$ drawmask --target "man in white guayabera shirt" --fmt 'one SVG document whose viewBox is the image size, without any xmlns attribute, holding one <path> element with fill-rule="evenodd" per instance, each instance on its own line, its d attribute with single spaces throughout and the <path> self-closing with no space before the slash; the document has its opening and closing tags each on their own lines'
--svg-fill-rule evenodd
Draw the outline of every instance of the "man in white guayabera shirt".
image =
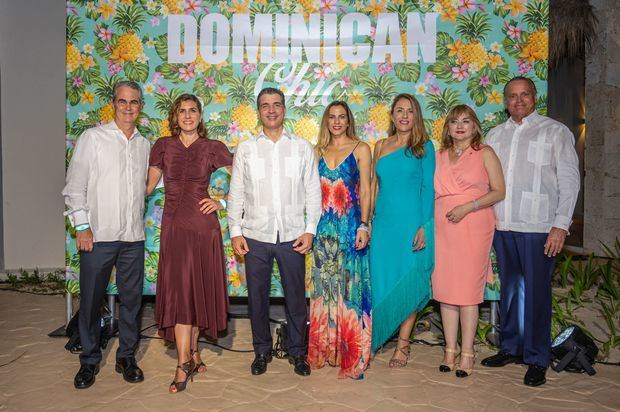
<svg viewBox="0 0 620 412">
<path fill-rule="evenodd" d="M 80 255 L 80 292 L 79 333 L 83 350 L 80 356 L 81 367 L 74 380 L 74 386 L 78 389 L 88 388 L 94 383 L 102 356 L 100 348 L 100 309 L 113 267 L 116 267 L 116 283 L 120 300 L 119 323 L 119 347 L 116 354 L 116 371 L 122 374 L 125 380 L 132 383 L 143 381 L 143 374 L 136 362 L 134 352 L 138 344 L 144 265 L 144 245 L 145 233 L 143 216 L 148 160 L 150 144 L 137 130 L 135 123 L 143 104 L 141 87 L 136 83 L 131 81 L 123 81 L 116 84 L 113 90 L 114 121 L 86 130 L 78 140 L 67 172 L 66 185 L 62 193 L 67 207 L 66 213 L 76 230 L 78 248 Z"/>
<path fill-rule="evenodd" d="M 483 360 L 482 365 L 490 367 L 500 367 L 510 363 L 524 363 L 529 366 L 524 378 L 524 385 L 535 386 L 544 384 L 550 356 L 551 310 L 551 279 L 556 254 L 562 250 L 570 225 L 580 186 L 580 177 L 573 135 L 565 125 L 535 112 L 536 90 L 533 81 L 524 77 L 515 77 L 507 83 L 504 89 L 504 101 L 511 118 L 488 132 L 487 142 L 496 152 L 502 164 L 506 185 L 506 198 L 495 205 L 496 231 L 493 243 L 496 252 L 501 280 L 500 321 L 501 349 L 499 353 Z"/>
<path fill-rule="evenodd" d="M 230 234 L 234 251 L 245 258 L 249 313 L 251 324 L 255 357 L 251 367 L 251 374 L 259 375 L 265 372 L 268 364 L 272 359 L 272 340 L 269 322 L 269 296 L 272 267 L 274 258 L 278 264 L 286 302 L 286 317 L 289 328 L 288 341 L 289 362 L 293 364 L 296 373 L 303 376 L 310 375 L 310 368 L 306 360 L 307 348 L 305 344 L 307 313 L 305 294 L 305 256 L 311 249 L 321 210 L 321 192 L 318 171 L 312 146 L 309 142 L 284 130 L 285 100 L 283 93 L 276 88 L 265 88 L 258 94 L 257 101 L 259 116 L 264 128 L 260 134 L 238 145 L 234 158 L 228 201 L 228 214 Z"/>
</svg>

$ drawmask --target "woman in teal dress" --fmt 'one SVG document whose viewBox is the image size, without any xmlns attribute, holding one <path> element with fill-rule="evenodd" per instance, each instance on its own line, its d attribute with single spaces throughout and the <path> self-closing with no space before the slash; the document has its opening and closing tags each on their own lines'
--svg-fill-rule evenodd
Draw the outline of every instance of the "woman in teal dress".
<svg viewBox="0 0 620 412">
<path fill-rule="evenodd" d="M 339 378 L 361 379 L 369 363 L 371 340 L 371 302 L 367 244 L 369 239 L 367 222 L 370 206 L 371 151 L 368 145 L 360 141 L 355 132 L 354 118 L 347 104 L 338 100 L 328 105 L 323 116 L 316 150 L 322 191 L 322 212 L 314 243 L 314 261 L 310 289 L 310 326 L 309 331 L 308 362 L 313 369 L 322 368 L 326 363 L 339 368 Z"/>
<path fill-rule="evenodd" d="M 424 127 L 420 105 L 414 97 L 408 94 L 400 94 L 394 99 L 391 109 L 391 121 L 389 137 L 377 143 L 374 152 L 374 173 L 372 183 L 374 214 L 370 252 L 371 285 L 373 306 L 372 348 L 373 352 L 387 341 L 400 327 L 396 349 L 389 363 L 390 367 L 406 367 L 410 352 L 409 341 L 417 311 L 425 307 L 430 298 L 430 278 L 434 261 L 433 214 L 434 197 L 433 180 L 435 165 L 435 153 Z"/>
</svg>

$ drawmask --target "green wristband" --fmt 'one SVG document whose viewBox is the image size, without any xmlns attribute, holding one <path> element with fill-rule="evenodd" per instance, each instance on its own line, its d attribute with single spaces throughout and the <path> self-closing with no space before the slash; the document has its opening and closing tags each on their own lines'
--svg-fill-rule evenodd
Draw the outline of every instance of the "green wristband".
<svg viewBox="0 0 620 412">
<path fill-rule="evenodd" d="M 75 226 L 75 230 L 78 231 L 82 231 L 90 228 L 90 225 L 88 224 L 80 224 L 82 225 Z"/>
</svg>

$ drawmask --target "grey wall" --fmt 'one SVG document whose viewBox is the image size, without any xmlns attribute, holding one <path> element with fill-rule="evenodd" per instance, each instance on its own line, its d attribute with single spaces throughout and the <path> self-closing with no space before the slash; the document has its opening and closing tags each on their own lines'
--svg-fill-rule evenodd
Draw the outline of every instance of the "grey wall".
<svg viewBox="0 0 620 412">
<path fill-rule="evenodd" d="M 64 184 L 64 139 L 65 93 L 64 85 L 65 57 L 65 0 L 0 0 L 0 132 L 2 161 L 2 244 L 0 250 L 2 270 L 64 267 L 64 237 L 63 200 L 60 193 Z"/>
<path fill-rule="evenodd" d="M 613 241 L 620 236 L 620 67 L 620 31 L 617 26 L 620 19 L 620 2 L 607 0 L 591 0 L 600 23 L 597 30 L 598 38 L 592 49 L 586 52 L 586 121 L 585 186 L 584 197 L 585 203 L 584 250 L 602 255 L 600 241 L 613 248 Z"/>
<path fill-rule="evenodd" d="M 584 124 L 585 120 L 585 63 L 583 59 L 564 60 L 555 66 L 549 69 L 548 86 L 548 116 L 559 121 L 567 126 L 573 134 L 575 139 L 575 146 L 579 159 L 579 169 L 581 173 L 581 188 L 573 214 L 573 221 L 570 228 L 570 234 L 566 240 L 566 244 L 575 247 L 577 251 L 583 247 L 584 205 L 583 197 L 584 189 L 584 154 L 585 132 Z M 574 87 L 566 87 L 567 83 Z"/>
</svg>

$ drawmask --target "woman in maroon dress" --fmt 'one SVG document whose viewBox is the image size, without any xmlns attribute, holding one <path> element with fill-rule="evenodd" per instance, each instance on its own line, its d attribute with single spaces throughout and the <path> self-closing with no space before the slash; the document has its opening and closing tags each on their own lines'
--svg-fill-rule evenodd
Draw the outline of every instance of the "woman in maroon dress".
<svg viewBox="0 0 620 412">
<path fill-rule="evenodd" d="M 160 138 L 152 147 L 149 164 L 147 192 L 151 194 L 163 173 L 165 192 L 165 204 L 162 218 L 155 316 L 158 326 L 158 333 L 165 339 L 176 343 L 178 362 L 175 377 L 168 390 L 173 393 L 184 390 L 187 382 L 194 374 L 207 371 L 198 351 L 198 337 L 201 329 L 209 338 L 217 338 L 218 332 L 226 329 L 228 303 L 224 256 L 220 227 L 215 210 L 222 208 L 221 203 L 209 198 L 208 189 L 211 175 L 217 168 L 232 165 L 232 155 L 222 142 L 205 138 L 206 132 L 202 119 L 202 106 L 197 97 L 189 94 L 183 94 L 176 99 L 169 114 L 169 123 L 173 136 Z"/>
</svg>

